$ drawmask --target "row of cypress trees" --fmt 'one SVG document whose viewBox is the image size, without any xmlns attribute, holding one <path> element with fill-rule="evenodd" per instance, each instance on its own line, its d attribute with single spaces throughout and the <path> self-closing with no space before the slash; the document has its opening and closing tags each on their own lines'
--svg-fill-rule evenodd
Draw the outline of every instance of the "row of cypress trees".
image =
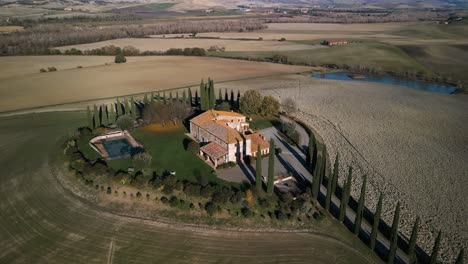
<svg viewBox="0 0 468 264">
<path fill-rule="evenodd" d="M 135 100 L 132 96 L 129 101 L 126 97 L 122 103 L 118 97 L 115 104 L 107 105 L 107 104 L 96 106 L 98 105 L 94 104 L 92 112 L 89 106 L 87 106 L 87 124 L 88 128 L 93 129 L 100 126 L 108 126 L 112 124 L 116 121 L 118 117 L 126 114 L 131 115 L 133 119 L 137 119 L 137 113 Z"/>
<path fill-rule="evenodd" d="M 306 161 L 313 175 L 312 190 L 312 196 L 317 200 L 325 174 L 327 151 L 324 145 L 321 149 L 311 131 Z M 398 246 L 398 227 L 400 216 L 400 201 L 396 206 L 390 233 L 390 247 L 387 258 L 387 263 L 394 263 Z M 335 193 L 338 185 L 339 171 L 339 154 L 337 154 L 335 160 L 332 173 L 328 177 L 326 197 L 325 198 L 325 209 L 329 212 L 331 204 L 332 196 Z M 349 203 L 353 173 L 353 168 L 349 166 L 347 178 L 343 185 L 338 219 L 341 223 L 345 220 L 346 212 Z M 353 231 L 354 235 L 358 236 L 361 228 L 363 214 L 365 209 L 365 202 L 367 179 L 367 175 L 364 175 L 357 209 Z M 382 214 L 383 196 L 381 192 L 374 215 L 372 229 L 369 240 L 369 246 L 371 250 L 375 250 L 381 215 Z M 413 226 L 412 233 L 406 251 L 410 258 L 410 263 L 415 263 L 417 260 L 415 250 L 420 222 L 420 218 L 417 217 Z M 441 232 L 439 231 L 437 238 L 436 237 L 430 258 L 430 264 L 436 264 L 441 238 Z M 464 250 L 462 249 L 459 254 L 455 263 L 458 264 L 463 263 L 464 257 Z"/>
</svg>

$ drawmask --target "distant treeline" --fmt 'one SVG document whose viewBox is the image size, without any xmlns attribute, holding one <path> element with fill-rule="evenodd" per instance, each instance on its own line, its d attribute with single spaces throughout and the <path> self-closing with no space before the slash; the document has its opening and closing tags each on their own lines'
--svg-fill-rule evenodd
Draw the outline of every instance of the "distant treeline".
<svg viewBox="0 0 468 264">
<path fill-rule="evenodd" d="M 112 45 L 102 47 L 84 51 L 74 48 L 69 49 L 62 52 L 62 51 L 56 49 L 50 51 L 50 54 L 57 55 L 114 55 L 121 54 L 125 56 L 143 56 L 166 55 L 172 55 L 195 56 L 206 56 L 206 50 L 203 48 L 194 47 L 192 48 L 188 47 L 183 49 L 179 48 L 172 48 L 165 51 L 142 51 L 132 46 L 127 46 L 122 48 Z"/>
<path fill-rule="evenodd" d="M 98 23 L 101 22 L 115 22 L 130 21 L 141 20 L 141 18 L 133 15 L 118 15 L 104 16 L 98 15 L 94 16 L 90 15 L 73 15 L 75 16 L 63 17 L 52 17 L 30 18 L 12 18 L 7 21 L 0 21 L 0 25 L 9 25 L 22 26 L 26 28 L 37 26 L 38 24 L 57 23 L 83 23 L 94 22 Z"/>
<path fill-rule="evenodd" d="M 274 17 L 264 19 L 265 23 L 377 23 L 398 22 L 421 21 L 431 21 L 446 20 L 450 16 L 450 12 L 423 11 L 401 12 L 387 12 L 375 13 L 369 12 L 365 13 L 361 12 L 347 12 L 349 13 L 341 12 L 319 11 L 310 11 L 306 16 L 290 16 L 284 15 L 280 17 Z"/>
<path fill-rule="evenodd" d="M 188 21 L 166 22 L 151 24 L 137 24 L 115 25 L 100 26 L 87 24 L 74 25 L 68 24 L 55 24 L 41 25 L 19 32 L 11 33 L 0 38 L 0 55 L 4 56 L 13 55 L 45 55 L 54 54 L 51 48 L 54 47 L 90 43 L 113 39 L 124 38 L 134 38 L 143 37 L 156 34 L 170 34 L 193 33 L 205 32 L 250 31 L 262 29 L 267 27 L 261 20 L 254 20 L 246 19 L 244 20 L 221 20 L 199 21 Z"/>
</svg>

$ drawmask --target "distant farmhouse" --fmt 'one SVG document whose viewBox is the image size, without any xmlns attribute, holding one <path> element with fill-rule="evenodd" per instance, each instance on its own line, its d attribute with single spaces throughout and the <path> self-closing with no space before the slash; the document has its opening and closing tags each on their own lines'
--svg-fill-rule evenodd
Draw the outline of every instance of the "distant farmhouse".
<svg viewBox="0 0 468 264">
<path fill-rule="evenodd" d="M 257 151 L 259 144 L 261 149 L 261 155 L 265 155 L 269 153 L 269 141 L 263 136 L 250 130 L 249 125 L 246 121 L 246 117 L 238 113 L 225 111 L 209 110 L 201 114 L 190 120 L 190 136 L 199 142 L 201 145 L 199 154 L 207 163 L 216 168 L 218 165 L 229 162 L 236 162 L 240 161 L 247 156 L 252 156 L 256 157 L 258 155 Z"/>
<path fill-rule="evenodd" d="M 345 45 L 348 44 L 348 41 L 344 40 L 324 40 L 322 43 L 322 45 L 331 46 Z"/>
</svg>

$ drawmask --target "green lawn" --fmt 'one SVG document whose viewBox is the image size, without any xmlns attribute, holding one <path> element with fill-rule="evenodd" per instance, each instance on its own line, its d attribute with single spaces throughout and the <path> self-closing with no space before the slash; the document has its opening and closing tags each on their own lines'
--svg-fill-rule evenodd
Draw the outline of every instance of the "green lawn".
<svg viewBox="0 0 468 264">
<path fill-rule="evenodd" d="M 81 139 L 77 141 L 78 148 L 87 159 L 91 160 L 95 160 L 102 157 L 101 156 L 101 155 L 94 150 L 89 144 L 90 140 L 96 135 L 88 135 L 90 136 L 85 136 Z"/>
<path fill-rule="evenodd" d="M 290 62 L 299 63 L 310 63 L 314 65 L 333 64 L 337 64 L 358 65 L 376 68 L 394 72 L 417 71 L 428 72 L 429 70 L 396 46 L 377 42 L 360 42 L 346 45 L 328 48 L 305 50 L 283 51 L 274 52 L 272 51 L 259 51 L 219 52 L 210 52 L 209 54 L 220 56 L 231 57 L 262 58 L 270 58 L 277 54 L 287 56 Z"/>
<path fill-rule="evenodd" d="M 167 132 L 162 132 L 146 131 L 142 129 L 136 129 L 131 134 L 136 140 L 144 146 L 145 150 L 151 154 L 152 158 L 151 168 L 159 173 L 163 172 L 165 170 L 172 171 L 176 171 L 176 175 L 179 179 L 197 182 L 199 177 L 203 176 L 208 178 L 209 181 L 224 184 L 228 184 L 225 181 L 218 179 L 216 175 L 212 173 L 212 168 L 209 166 L 198 157 L 186 150 L 184 148 L 183 142 L 186 137 L 187 130 L 183 127 Z M 121 165 L 128 166 L 130 160 L 114 161 Z"/>
<path fill-rule="evenodd" d="M 253 119 L 251 120 L 253 121 L 249 121 L 249 125 L 251 129 L 255 130 L 259 130 L 271 127 L 280 122 L 278 118 L 274 117 L 265 117 L 257 115 L 252 115 L 248 117 Z"/>
</svg>

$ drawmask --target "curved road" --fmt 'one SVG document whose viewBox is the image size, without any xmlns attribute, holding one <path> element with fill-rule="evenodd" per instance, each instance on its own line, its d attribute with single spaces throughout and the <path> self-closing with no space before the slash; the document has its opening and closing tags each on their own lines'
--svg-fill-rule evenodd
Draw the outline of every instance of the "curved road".
<svg viewBox="0 0 468 264">
<path fill-rule="evenodd" d="M 121 217 L 100 211 L 68 194 L 52 175 L 48 165 L 49 155 L 62 136 L 85 122 L 84 114 L 68 113 L 50 113 L 0 118 L 0 197 L 0 263 L 221 263 L 349 263 L 370 263 L 376 260 L 371 256 L 358 254 L 353 248 L 352 242 L 340 242 L 328 237 L 319 236 L 309 233 L 239 232 L 215 231 L 204 229 L 175 228 L 167 225 Z"/>
</svg>

